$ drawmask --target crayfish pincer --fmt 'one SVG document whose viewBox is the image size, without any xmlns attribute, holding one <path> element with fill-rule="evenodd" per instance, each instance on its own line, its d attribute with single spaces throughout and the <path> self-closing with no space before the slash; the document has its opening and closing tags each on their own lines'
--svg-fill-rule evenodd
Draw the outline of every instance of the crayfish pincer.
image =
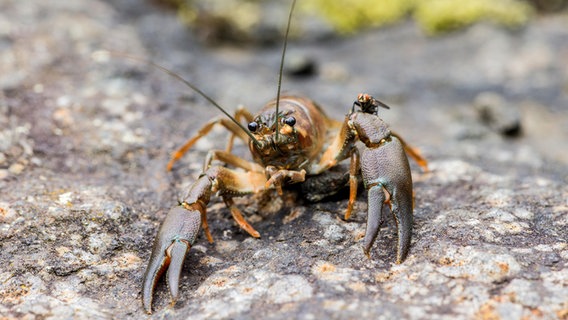
<svg viewBox="0 0 568 320">
<path fill-rule="evenodd" d="M 367 256 L 377 236 L 380 226 L 384 220 L 383 215 L 384 204 L 388 204 L 396 220 L 398 232 L 397 263 L 401 263 L 405 258 L 408 252 L 411 239 L 413 219 L 413 203 L 412 180 L 409 164 L 404 149 L 404 145 L 398 137 L 392 134 L 383 120 L 378 117 L 376 108 L 369 110 L 367 105 L 374 106 L 380 102 L 367 94 L 360 94 L 355 104 L 361 107 L 361 112 L 352 112 L 349 116 L 349 125 L 364 145 L 359 152 L 361 157 L 361 172 L 364 184 L 368 193 L 368 209 L 367 224 L 364 241 L 364 250 Z"/>
</svg>

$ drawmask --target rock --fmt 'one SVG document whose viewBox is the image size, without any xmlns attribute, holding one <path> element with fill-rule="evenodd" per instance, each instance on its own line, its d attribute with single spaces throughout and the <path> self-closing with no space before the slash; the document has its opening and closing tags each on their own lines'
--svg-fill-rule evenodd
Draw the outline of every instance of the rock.
<svg viewBox="0 0 568 320">
<path fill-rule="evenodd" d="M 167 283 L 160 279 L 154 297 L 154 315 L 146 316 L 141 303 L 141 282 L 160 223 L 199 174 L 207 152 L 213 148 L 225 149 L 227 130 L 216 127 L 169 172 L 164 169 L 172 153 L 219 112 L 176 81 L 146 65 L 112 56 L 100 63 L 91 58 L 93 52 L 103 49 L 126 52 L 167 65 L 208 93 L 231 113 L 241 103 L 254 112 L 275 95 L 280 46 L 211 48 L 202 44 L 178 22 L 172 13 L 149 2 L 81 0 L 40 2 L 7 0 L 0 3 L 0 314 L 7 319 L 139 319 L 145 317 L 175 319 L 341 319 L 524 318 L 563 319 L 567 317 L 568 275 L 568 158 L 565 146 L 567 117 L 565 84 L 568 20 L 561 16 L 539 18 L 515 33 L 488 24 L 438 38 L 425 38 L 412 23 L 347 38 L 297 43 L 323 66 L 321 76 L 298 79 L 284 77 L 283 92 L 310 95 L 328 116 L 342 121 L 359 92 L 370 92 L 392 106 L 379 114 L 410 146 L 421 149 L 432 171 L 423 174 L 412 160 L 415 204 L 413 238 L 408 258 L 398 266 L 395 262 L 397 229 L 393 216 L 388 213 L 368 259 L 362 249 L 368 204 L 362 185 L 349 221 L 343 219 L 347 203 L 345 170 L 334 171 L 311 182 L 311 203 L 303 198 L 301 185 L 279 196 L 274 192 L 234 200 L 262 237 L 254 240 L 238 227 L 220 197 L 213 196 L 206 213 L 214 244 L 201 233 L 187 255 L 181 275 L 179 300 L 171 307 Z M 470 102 L 483 92 L 496 92 L 507 98 L 490 107 L 491 122 L 480 122 Z M 505 126 L 509 108 L 519 110 L 523 134 L 507 140 L 491 130 Z M 472 138 L 456 139 L 456 113 L 485 131 Z M 234 153 L 248 159 L 247 146 L 235 141 Z M 326 76 L 325 69 L 333 66 L 341 76 Z"/>
<path fill-rule="evenodd" d="M 306 55 L 296 54 L 290 54 L 286 59 L 284 66 L 284 72 L 289 75 L 299 77 L 307 77 L 315 75 L 317 72 L 317 65 L 315 59 L 311 58 Z"/>
<path fill-rule="evenodd" d="M 267 301 L 271 303 L 278 304 L 303 301 L 312 298 L 313 294 L 313 288 L 305 278 L 297 275 L 288 275 L 278 280 L 268 289 L 267 296 Z"/>
<path fill-rule="evenodd" d="M 513 137 L 518 135 L 522 132 L 521 117 L 518 108 L 507 102 L 505 100 L 501 95 L 490 92 L 483 92 L 476 97 L 475 102 L 475 107 L 481 121 L 487 125 L 493 130 L 505 136 Z"/>
</svg>

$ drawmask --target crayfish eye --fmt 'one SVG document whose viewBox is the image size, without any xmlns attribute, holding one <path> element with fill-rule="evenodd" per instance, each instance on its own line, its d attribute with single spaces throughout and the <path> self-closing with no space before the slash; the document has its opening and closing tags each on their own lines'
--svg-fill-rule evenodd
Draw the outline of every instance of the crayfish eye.
<svg viewBox="0 0 568 320">
<path fill-rule="evenodd" d="M 292 116 L 291 116 L 284 119 L 284 123 L 290 126 L 294 126 L 296 122 L 296 119 Z"/>
<path fill-rule="evenodd" d="M 250 122 L 248 125 L 248 127 L 249 131 L 254 132 L 258 129 L 258 123 L 254 122 Z"/>
</svg>

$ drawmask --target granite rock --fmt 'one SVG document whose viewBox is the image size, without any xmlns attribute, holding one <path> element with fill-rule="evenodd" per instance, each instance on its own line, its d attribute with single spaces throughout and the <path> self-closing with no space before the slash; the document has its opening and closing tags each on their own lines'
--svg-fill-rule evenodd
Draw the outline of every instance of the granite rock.
<svg viewBox="0 0 568 320">
<path fill-rule="evenodd" d="M 345 319 L 358 318 L 391 319 L 521 318 L 564 319 L 568 317 L 568 120 L 568 64 L 568 20 L 563 14 L 534 20 L 525 29 L 513 32 L 483 24 L 439 38 L 427 38 L 411 23 L 348 38 L 290 44 L 290 50 L 316 59 L 317 73 L 309 78 L 283 80 L 284 91 L 308 95 L 321 104 L 329 115 L 341 120 L 360 91 L 374 94 L 392 106 L 380 116 L 430 161 L 431 172 L 425 173 L 412 163 L 415 199 L 414 237 L 408 258 L 400 265 L 395 264 L 396 223 L 390 218 L 383 227 L 368 259 L 361 248 L 367 206 L 364 193 L 359 194 L 351 220 L 342 220 L 348 197 L 343 192 L 316 203 L 304 201 L 297 191 L 244 198 L 237 201 L 263 238 L 254 240 L 238 229 L 218 197 L 209 204 L 209 224 L 216 243 L 209 244 L 202 234 L 189 253 L 182 272 L 179 301 L 171 307 L 164 281 L 156 289 L 153 318 L 194 319 Z M 105 61 L 95 60 L 91 54 L 102 49 L 128 53 L 166 65 L 196 83 L 232 112 L 240 103 L 255 111 L 275 95 L 280 48 L 206 47 L 176 20 L 173 13 L 150 2 L 85 0 L 44 2 L 7 0 L 0 2 L 0 314 L 7 319 L 139 319 L 145 315 L 141 302 L 141 282 L 156 232 L 166 213 L 197 177 L 207 150 L 223 147 L 227 132 L 217 128 L 182 159 L 169 174 L 165 169 L 171 152 L 218 112 L 176 81 L 146 65 L 112 56 Z M 523 134 L 512 139 L 480 126 L 474 98 L 484 92 L 495 92 L 522 118 Z M 235 145 L 235 152 L 246 156 L 246 146 Z M 343 70 L 340 76 L 328 76 L 332 70 Z"/>
</svg>

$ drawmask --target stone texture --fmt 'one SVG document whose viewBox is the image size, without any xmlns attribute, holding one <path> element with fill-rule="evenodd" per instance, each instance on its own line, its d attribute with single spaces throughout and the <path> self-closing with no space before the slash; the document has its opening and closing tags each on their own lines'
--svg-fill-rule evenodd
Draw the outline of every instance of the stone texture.
<svg viewBox="0 0 568 320">
<path fill-rule="evenodd" d="M 384 225 L 368 260 L 361 248 L 367 205 L 362 192 L 349 222 L 342 219 L 347 202 L 345 193 L 317 203 L 306 202 L 295 191 L 244 198 L 238 201 L 263 238 L 254 240 L 239 230 L 217 198 L 209 206 L 209 223 L 216 243 L 210 244 L 201 235 L 188 255 L 182 274 L 179 303 L 170 307 L 166 284 L 161 281 L 156 290 L 153 318 L 302 319 L 392 319 L 519 318 L 566 319 L 568 315 L 568 132 L 567 93 L 568 21 L 565 15 L 538 18 L 523 30 L 512 32 L 481 24 L 458 33 L 438 38 L 426 38 L 411 23 L 328 42 L 291 43 L 289 50 L 316 59 L 317 75 L 296 80 L 284 77 L 285 91 L 308 95 L 320 103 L 328 114 L 341 120 L 360 91 L 372 93 L 392 106 L 380 115 L 413 146 L 419 147 L 430 162 L 431 172 L 423 174 L 414 163 L 415 217 L 413 242 L 406 262 L 394 265 L 396 226 L 392 218 Z M 6 319 L 138 319 L 144 316 L 140 299 L 141 283 L 155 234 L 166 213 L 197 176 L 207 149 L 223 147 L 227 132 L 217 128 L 176 165 L 172 173 L 164 171 L 171 152 L 218 112 L 176 81 L 143 64 L 113 57 L 101 62 L 92 59 L 92 53 L 102 49 L 125 52 L 162 63 L 196 83 L 231 111 L 241 103 L 255 110 L 275 95 L 279 48 L 206 47 L 176 21 L 174 13 L 141 1 L 5 1 L 0 2 L 0 314 Z M 506 138 L 481 120 L 474 106 L 477 95 L 496 92 L 520 116 L 522 135 Z M 237 144 L 235 152 L 245 156 L 246 148 Z"/>
</svg>

